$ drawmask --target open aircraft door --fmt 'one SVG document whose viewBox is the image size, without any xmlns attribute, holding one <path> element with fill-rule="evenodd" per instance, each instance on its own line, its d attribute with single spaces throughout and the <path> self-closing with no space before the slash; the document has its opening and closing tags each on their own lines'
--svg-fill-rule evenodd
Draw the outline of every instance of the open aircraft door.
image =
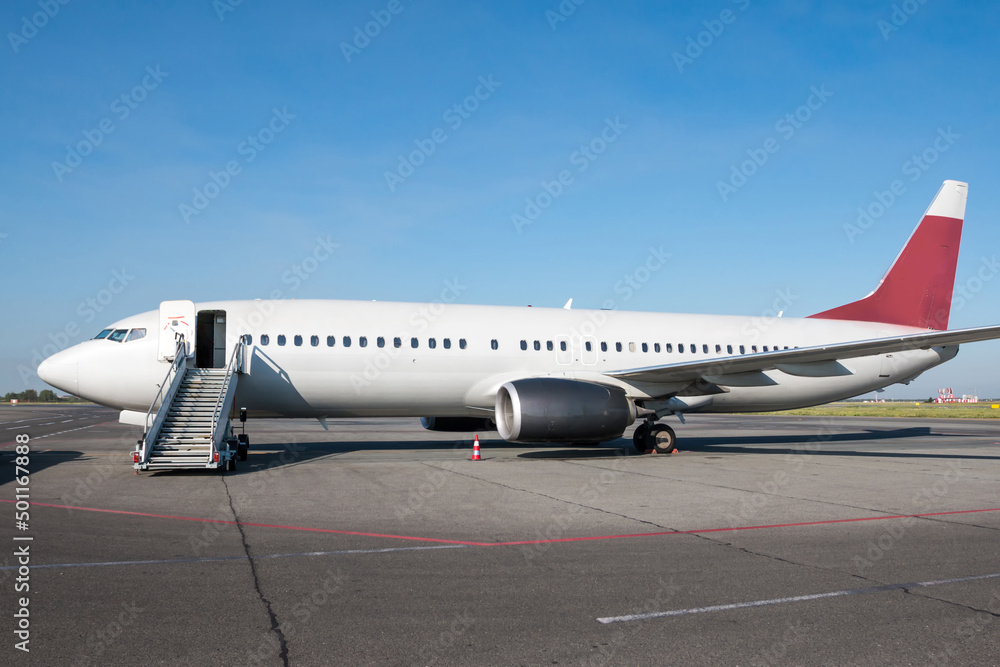
<svg viewBox="0 0 1000 667">
<path fill-rule="evenodd" d="M 194 349 L 196 316 L 194 303 L 189 300 L 162 301 L 159 308 L 159 332 L 158 361 L 173 361 L 177 344 L 176 339 L 179 334 L 184 336 L 186 343 L 186 354 L 190 357 Z"/>
</svg>

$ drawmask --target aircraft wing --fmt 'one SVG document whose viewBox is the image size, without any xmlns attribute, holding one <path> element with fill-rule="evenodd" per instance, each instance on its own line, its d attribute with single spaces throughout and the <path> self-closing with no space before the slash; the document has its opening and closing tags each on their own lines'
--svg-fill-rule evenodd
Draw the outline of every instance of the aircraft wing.
<svg viewBox="0 0 1000 667">
<path fill-rule="evenodd" d="M 606 372 L 606 375 L 625 380 L 654 383 L 672 383 L 684 381 L 694 381 L 707 375 L 714 376 L 778 369 L 786 370 L 795 375 L 809 374 L 808 365 L 814 365 L 817 371 L 821 371 L 820 365 L 846 359 L 904 351 L 988 340 L 1000 338 L 1000 325 L 994 326 L 922 333 L 784 350 L 765 352 Z"/>
</svg>

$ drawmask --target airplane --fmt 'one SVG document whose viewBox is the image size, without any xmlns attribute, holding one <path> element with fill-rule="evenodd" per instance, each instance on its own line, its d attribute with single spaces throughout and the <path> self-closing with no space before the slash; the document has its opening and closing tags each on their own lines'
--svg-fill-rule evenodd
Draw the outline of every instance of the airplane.
<svg viewBox="0 0 1000 667">
<path fill-rule="evenodd" d="M 632 442 L 638 452 L 675 452 L 676 434 L 662 419 L 692 413 L 734 413 L 794 409 L 845 399 L 916 379 L 923 372 L 955 357 L 961 344 L 1000 338 L 1000 325 L 947 331 L 967 196 L 967 183 L 949 180 L 942 185 L 918 225 L 874 291 L 859 300 L 803 318 L 678 314 L 555 308 L 321 300 L 164 301 L 159 309 L 125 318 L 107 326 L 94 338 L 59 352 L 38 365 L 38 377 L 60 390 L 121 411 L 120 421 L 149 428 L 180 380 L 164 372 L 183 363 L 190 373 L 228 370 L 239 379 L 230 397 L 219 396 L 213 418 L 317 418 L 325 429 L 327 418 L 420 417 L 425 428 L 441 431 L 495 430 L 510 442 L 593 444 L 617 439 L 638 419 Z"/>
</svg>

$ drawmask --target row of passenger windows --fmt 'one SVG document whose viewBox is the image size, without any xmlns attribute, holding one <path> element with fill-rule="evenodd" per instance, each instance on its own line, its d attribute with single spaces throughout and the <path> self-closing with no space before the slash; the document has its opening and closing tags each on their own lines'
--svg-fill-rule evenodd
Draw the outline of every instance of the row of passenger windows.
<svg viewBox="0 0 1000 667">
<path fill-rule="evenodd" d="M 626 344 L 614 342 L 614 351 L 623 352 L 626 348 L 631 352 L 641 351 L 647 353 L 651 351 L 655 353 L 673 353 L 675 348 L 672 343 L 654 344 L 630 342 Z M 752 353 L 782 350 L 778 345 L 771 346 L 763 345 L 760 351 L 757 345 L 729 345 L 714 344 L 714 353 L 727 355 L 740 354 Z M 680 343 L 676 345 L 677 353 L 698 353 L 699 345 L 695 343 L 686 344 Z M 320 347 L 321 337 L 313 334 L 308 340 L 311 347 Z M 333 347 L 337 346 L 337 337 L 329 334 L 326 338 L 326 347 Z M 341 345 L 346 348 L 352 347 L 353 341 L 352 336 L 342 336 Z M 427 348 L 436 349 L 439 341 L 432 336 L 426 340 Z M 359 336 L 356 344 L 362 348 L 367 347 L 369 342 L 367 336 Z M 288 340 L 284 334 L 278 334 L 275 342 L 279 346 L 285 346 Z M 304 346 L 304 336 L 294 335 L 292 339 L 295 346 Z M 543 341 L 534 340 L 530 346 L 534 351 L 542 351 Z M 270 334 L 261 334 L 260 346 L 270 345 Z M 409 341 L 410 348 L 420 348 L 420 339 L 412 336 Z M 545 351 L 554 351 L 557 344 L 550 340 L 544 342 Z M 378 348 L 384 348 L 387 340 L 379 335 L 374 342 Z M 445 349 L 452 349 L 452 339 L 443 338 L 440 345 Z M 392 340 L 393 347 L 400 349 L 403 345 L 403 339 L 395 336 Z M 568 348 L 567 340 L 558 341 L 559 351 L 566 352 Z M 585 351 L 593 352 L 594 341 L 584 341 Z M 459 349 L 467 349 L 467 339 L 461 338 L 457 340 Z M 529 349 L 529 341 L 523 338 L 520 342 L 520 349 L 525 351 Z M 700 344 L 701 353 L 710 354 L 710 344 Z M 609 351 L 609 343 L 603 341 L 599 343 L 601 352 Z M 491 339 L 491 349 L 498 350 L 499 344 L 497 339 Z M 247 336 L 247 343 L 252 345 L 252 336 Z M 788 350 L 787 344 L 783 349 Z"/>
<path fill-rule="evenodd" d="M 655 353 L 661 353 L 661 343 L 650 344 L 646 343 L 637 344 L 630 341 L 627 345 L 630 352 L 635 352 L 639 349 L 646 354 L 651 350 Z M 691 353 L 698 353 L 698 344 L 693 343 L 686 345 L 681 343 L 676 346 L 678 353 L 683 353 L 687 350 Z M 667 343 L 662 346 L 662 350 L 667 353 L 674 353 L 674 344 Z M 776 345 L 771 347 L 763 345 L 761 351 L 765 352 L 781 350 L 780 346 Z M 540 351 L 542 347 L 542 341 L 534 340 L 531 346 L 535 351 Z M 547 351 L 554 351 L 554 341 L 545 341 L 544 346 Z M 528 340 L 521 339 L 520 344 L 520 350 L 529 350 Z M 625 348 L 622 342 L 615 342 L 614 347 L 617 352 L 622 352 Z M 734 354 L 734 345 L 725 345 L 725 353 L 730 355 Z M 710 344 L 701 344 L 701 351 L 706 354 L 710 354 Z M 747 345 L 737 345 L 739 354 L 747 354 Z M 559 349 L 563 352 L 567 351 L 567 341 L 559 341 Z M 603 352 L 607 352 L 609 348 L 607 342 L 602 341 L 599 348 Z M 715 353 L 719 354 L 723 353 L 723 346 L 715 343 L 714 348 Z M 593 342 L 585 341 L 585 349 L 589 352 L 593 350 Z M 758 353 L 758 345 L 749 346 L 751 353 Z M 785 345 L 783 349 L 788 350 L 789 346 Z M 497 349 L 495 345 L 492 349 Z"/>
<path fill-rule="evenodd" d="M 337 343 L 337 336 L 327 335 L 326 340 L 326 347 L 335 347 Z M 315 347 L 320 346 L 321 338 L 317 335 L 312 335 L 309 339 L 310 346 Z M 353 341 L 351 336 L 342 336 L 341 345 L 348 348 L 352 346 Z M 260 337 L 260 346 L 266 346 L 270 344 L 270 335 L 263 333 Z M 286 335 L 280 334 L 276 336 L 276 345 L 285 346 L 287 342 Z M 356 340 L 359 347 L 367 347 L 369 342 L 367 336 L 361 336 Z M 452 349 L 452 339 L 445 338 L 440 341 L 443 349 Z M 296 346 L 301 346 L 305 343 L 302 335 L 295 335 L 292 342 Z M 403 339 L 395 336 L 392 340 L 393 347 L 400 349 L 403 345 Z M 437 338 L 427 338 L 427 346 L 432 349 L 437 348 L 438 344 Z M 376 338 L 376 346 L 383 349 L 386 345 L 386 339 L 380 336 Z M 410 348 L 419 348 L 420 340 L 413 336 L 410 340 Z M 458 341 L 458 349 L 467 349 L 467 340 L 461 337 Z M 247 336 L 247 343 L 252 345 L 252 336 Z"/>
</svg>

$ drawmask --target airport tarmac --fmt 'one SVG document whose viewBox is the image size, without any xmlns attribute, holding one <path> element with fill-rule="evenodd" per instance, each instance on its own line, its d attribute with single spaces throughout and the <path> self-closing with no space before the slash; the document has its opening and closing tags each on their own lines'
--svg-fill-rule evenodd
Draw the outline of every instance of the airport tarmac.
<svg viewBox="0 0 1000 667">
<path fill-rule="evenodd" d="M 1000 664 L 1000 424 L 988 421 L 696 415 L 676 427 L 681 452 L 672 456 L 632 454 L 630 439 L 594 447 L 518 447 L 481 433 L 483 461 L 470 461 L 470 435 L 427 432 L 413 419 L 331 420 L 328 433 L 315 420 L 250 421 L 250 458 L 235 472 L 134 473 L 129 460 L 139 429 L 118 424 L 116 412 L 92 406 L 8 407 L 0 407 L 2 537 L 8 544 L 0 553 L 0 611 L 6 619 L 0 662 L 7 664 L 215 665 L 428 664 L 522 665 L 687 664 L 740 665 Z M 28 531 L 15 531 L 13 438 L 30 435 L 30 523 Z M 30 536 L 30 594 L 16 592 L 15 536 Z M 14 649 L 17 598 L 30 595 L 30 654 Z"/>
</svg>

